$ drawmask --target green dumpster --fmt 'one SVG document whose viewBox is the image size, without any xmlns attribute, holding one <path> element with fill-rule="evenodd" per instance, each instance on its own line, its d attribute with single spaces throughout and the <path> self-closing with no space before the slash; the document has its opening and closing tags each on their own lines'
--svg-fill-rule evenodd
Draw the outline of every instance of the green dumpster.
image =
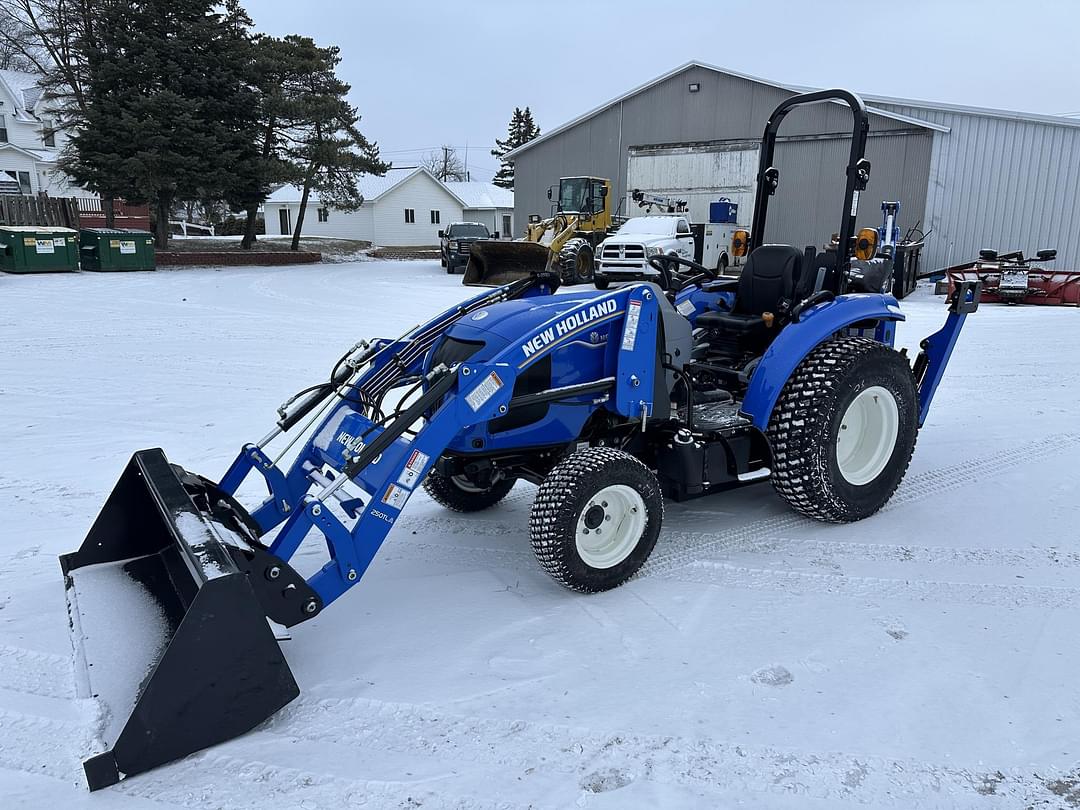
<svg viewBox="0 0 1080 810">
<path fill-rule="evenodd" d="M 76 231 L 69 228 L 50 226 L 0 226 L 0 270 L 13 273 L 54 272 L 70 272 L 78 269 L 79 255 Z"/>
<path fill-rule="evenodd" d="M 155 270 L 154 236 L 146 231 L 126 229 L 87 228 L 80 231 L 79 237 L 82 270 L 95 271 L 122 271 Z"/>
</svg>

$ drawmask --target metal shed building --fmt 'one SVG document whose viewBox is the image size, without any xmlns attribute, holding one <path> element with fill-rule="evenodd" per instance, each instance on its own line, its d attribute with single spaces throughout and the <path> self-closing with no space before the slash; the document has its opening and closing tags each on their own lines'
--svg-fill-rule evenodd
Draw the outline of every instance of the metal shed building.
<svg viewBox="0 0 1080 810">
<path fill-rule="evenodd" d="M 1080 266 L 1080 230 L 1070 227 L 1072 211 L 1080 202 L 1080 120 L 973 108 L 862 94 L 872 115 L 867 155 L 873 165 L 870 184 L 860 199 L 859 226 L 877 226 L 881 200 L 901 200 L 901 228 L 917 224 L 929 234 L 921 267 L 931 269 L 974 258 L 980 248 L 1017 249 L 1058 248 L 1060 267 Z M 545 193 L 560 177 L 585 174 L 611 178 L 624 213 L 632 213 L 627 198 L 632 188 L 674 193 L 689 200 L 694 219 L 706 219 L 708 202 L 724 195 L 740 204 L 740 222 L 749 222 L 754 192 L 758 142 L 770 111 L 784 98 L 808 88 L 786 85 L 691 61 L 550 131 L 508 154 L 515 167 L 515 222 L 522 228 L 531 213 L 547 217 L 551 205 Z M 776 155 L 781 187 L 771 206 L 768 239 L 783 238 L 799 245 L 824 244 L 837 229 L 841 218 L 843 171 L 851 129 L 850 112 L 842 105 L 828 104 L 794 110 L 784 121 Z"/>
</svg>

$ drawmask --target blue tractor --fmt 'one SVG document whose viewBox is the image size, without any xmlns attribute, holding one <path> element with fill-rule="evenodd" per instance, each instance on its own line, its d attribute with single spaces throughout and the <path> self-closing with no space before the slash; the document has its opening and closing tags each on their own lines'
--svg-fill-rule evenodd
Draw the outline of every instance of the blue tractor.
<svg viewBox="0 0 1080 810">
<path fill-rule="evenodd" d="M 521 479 L 538 486 L 528 529 L 537 560 L 556 581 L 577 592 L 603 592 L 637 573 L 661 536 L 665 497 L 682 501 L 765 480 L 798 512 L 822 521 L 851 522 L 872 515 L 889 500 L 906 472 L 915 442 L 966 316 L 977 308 L 977 285 L 963 284 L 951 299 L 943 328 L 925 339 L 914 363 L 893 348 L 896 324 L 905 317 L 888 288 L 890 258 L 852 259 L 858 195 L 866 187 L 871 166 L 864 156 L 869 117 L 861 100 L 847 91 L 833 90 L 791 97 L 772 112 L 762 140 L 751 251 L 738 279 L 719 279 L 714 270 L 674 256 L 655 259 L 661 283 L 634 282 L 606 291 L 559 288 L 556 274 L 472 264 L 471 283 L 500 282 L 398 338 L 362 341 L 345 353 L 326 381 L 299 393 L 279 409 L 277 424 L 260 442 L 246 445 L 220 480 L 214 482 L 169 463 L 160 448 L 135 453 L 80 549 L 62 557 L 76 650 L 85 664 L 82 690 L 115 704 L 103 751 L 84 763 L 89 786 L 97 788 L 250 730 L 299 693 L 267 618 L 287 628 L 317 616 L 358 582 L 418 488 L 449 509 L 469 513 L 496 505 Z M 847 104 L 855 121 L 837 247 L 831 251 L 762 242 L 769 202 L 780 181 L 773 159 L 779 125 L 791 108 L 823 102 Z M 100 588 L 125 590 L 124 610 L 142 648 L 119 653 L 131 631 L 85 614 L 114 595 Z M 315 534 L 326 540 L 326 565 L 306 579 L 289 564 L 301 544 Z M 264 480 L 269 496 L 250 512 L 234 498 L 243 480 L 253 474 Z M 303 441 L 292 465 L 282 469 L 267 448 L 286 432 Z M 124 678 L 118 667 L 144 675 Z"/>
</svg>

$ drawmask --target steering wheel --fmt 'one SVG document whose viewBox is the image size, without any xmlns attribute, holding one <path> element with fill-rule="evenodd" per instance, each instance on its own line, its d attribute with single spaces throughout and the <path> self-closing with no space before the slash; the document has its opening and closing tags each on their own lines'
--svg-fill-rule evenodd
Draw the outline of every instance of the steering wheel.
<svg viewBox="0 0 1080 810">
<path fill-rule="evenodd" d="M 648 259 L 649 265 L 660 272 L 661 280 L 661 287 L 672 294 L 701 281 L 715 280 L 718 276 L 715 270 L 704 266 L 694 261 L 677 255 L 659 254 Z M 672 266 L 685 265 L 695 272 L 689 273 L 672 270 Z M 679 287 L 675 288 L 675 281 L 679 282 Z"/>
</svg>

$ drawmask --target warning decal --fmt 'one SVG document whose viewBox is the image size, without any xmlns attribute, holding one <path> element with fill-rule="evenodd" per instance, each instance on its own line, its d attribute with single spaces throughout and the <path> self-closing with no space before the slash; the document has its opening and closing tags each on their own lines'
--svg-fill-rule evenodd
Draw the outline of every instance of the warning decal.
<svg viewBox="0 0 1080 810">
<path fill-rule="evenodd" d="M 641 301 L 635 300 L 630 300 L 628 305 L 621 349 L 624 350 L 633 350 L 636 342 L 636 338 L 641 309 Z"/>
<path fill-rule="evenodd" d="M 398 484 L 411 490 L 414 488 L 424 468 L 427 464 L 430 457 L 418 450 L 413 450 L 410 455 L 402 472 L 398 478 Z"/>
<path fill-rule="evenodd" d="M 404 507 L 410 495 L 410 491 L 391 483 L 381 499 L 382 503 L 399 511 Z"/>
<path fill-rule="evenodd" d="M 494 396 L 503 385 L 502 381 L 493 370 L 484 381 L 465 397 L 467 403 L 474 412 L 479 410 L 492 396 Z"/>
<path fill-rule="evenodd" d="M 695 305 L 691 300 L 687 299 L 680 303 L 676 308 L 679 313 L 685 316 L 691 315 L 695 310 Z"/>
<path fill-rule="evenodd" d="M 120 254 L 136 254 L 136 246 L 134 240 L 122 240 L 120 243 Z"/>
</svg>

